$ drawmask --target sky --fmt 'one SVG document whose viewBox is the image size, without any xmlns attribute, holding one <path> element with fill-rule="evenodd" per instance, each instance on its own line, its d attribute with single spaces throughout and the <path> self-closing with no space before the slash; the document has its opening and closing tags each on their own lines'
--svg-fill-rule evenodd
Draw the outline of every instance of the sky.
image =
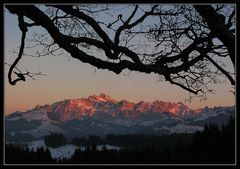
<svg viewBox="0 0 240 169">
<path fill-rule="evenodd" d="M 170 102 L 182 102 L 193 109 L 202 108 L 206 106 L 212 107 L 215 106 L 230 106 L 235 105 L 235 96 L 229 91 L 233 89 L 228 81 L 223 84 L 217 84 L 211 87 L 215 90 L 215 94 L 208 94 L 207 99 L 201 102 L 199 98 L 195 98 L 190 102 L 185 102 L 185 99 L 189 99 L 189 92 L 182 89 L 177 86 L 171 85 L 169 82 L 159 81 L 156 74 L 147 74 L 135 72 L 123 71 L 120 75 L 104 70 L 99 70 L 90 65 L 65 55 L 61 56 L 53 56 L 49 55 L 42 57 L 37 57 L 24 56 L 19 65 L 21 68 L 26 68 L 32 72 L 36 72 L 40 71 L 48 75 L 46 76 L 36 76 L 35 80 L 30 79 L 28 78 L 26 82 L 20 82 L 13 86 L 8 83 L 7 74 L 9 66 L 5 64 L 4 67 L 4 113 L 7 114 L 17 111 L 25 111 L 33 108 L 37 105 L 52 104 L 52 103 L 66 99 L 74 99 L 91 96 L 89 95 L 104 93 L 118 100 L 128 100 L 134 102 L 138 102 L 142 100 L 151 102 L 156 100 L 160 100 Z M 8 63 L 12 63 L 18 54 L 10 52 L 19 47 L 21 35 L 17 24 L 17 17 L 11 14 L 5 9 L 4 24 L 4 62 Z M 27 36 L 31 36 L 29 33 Z"/>
</svg>

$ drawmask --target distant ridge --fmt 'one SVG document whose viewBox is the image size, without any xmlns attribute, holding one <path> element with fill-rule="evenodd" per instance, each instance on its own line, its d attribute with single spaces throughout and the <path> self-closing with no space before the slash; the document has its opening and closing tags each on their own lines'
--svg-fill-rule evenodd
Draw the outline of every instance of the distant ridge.
<svg viewBox="0 0 240 169">
<path fill-rule="evenodd" d="M 235 115 L 235 107 L 221 107 L 221 106 L 212 108 L 206 107 L 201 109 L 193 110 L 181 102 L 177 103 L 166 102 L 157 100 L 153 102 L 148 102 L 142 101 L 135 103 L 125 100 L 117 100 L 103 93 L 97 95 L 93 95 L 86 98 L 70 99 L 57 102 L 50 105 L 38 105 L 34 108 L 25 112 L 16 112 L 5 116 L 6 132 L 7 140 L 15 140 L 34 139 L 43 136 L 51 132 L 58 132 L 66 134 L 70 136 L 79 135 L 92 135 L 90 134 L 104 135 L 110 133 L 117 133 L 119 134 L 130 133 L 159 134 L 167 134 L 177 132 L 193 132 L 197 130 L 201 130 L 206 122 L 213 122 L 220 125 L 227 122 L 228 118 Z"/>
</svg>

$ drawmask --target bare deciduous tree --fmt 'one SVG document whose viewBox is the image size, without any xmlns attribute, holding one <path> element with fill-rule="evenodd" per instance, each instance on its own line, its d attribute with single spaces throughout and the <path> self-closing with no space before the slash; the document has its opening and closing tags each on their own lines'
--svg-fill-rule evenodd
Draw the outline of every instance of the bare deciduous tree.
<svg viewBox="0 0 240 169">
<path fill-rule="evenodd" d="M 235 69 L 232 73 L 222 64 L 216 60 L 228 57 L 234 68 L 235 64 L 235 9 L 233 5 L 123 5 L 107 5 L 79 4 L 77 5 L 5 5 L 9 12 L 18 16 L 19 27 L 22 33 L 21 45 L 17 58 L 10 67 L 8 75 L 9 83 L 14 86 L 18 81 L 25 81 L 25 76 L 29 74 L 19 72 L 16 79 L 12 81 L 12 74 L 17 64 L 23 55 L 30 55 L 38 57 L 51 54 L 61 54 L 63 50 L 70 54 L 72 57 L 101 69 L 107 69 L 117 74 L 121 73 L 124 69 L 146 73 L 154 73 L 159 75 L 159 77 L 192 93 L 199 96 L 203 96 L 208 92 L 213 90 L 209 88 L 209 84 L 221 82 L 220 76 L 225 76 L 235 87 Z M 25 41 L 26 33 L 36 26 L 44 28 L 46 33 L 38 33 L 31 37 L 31 46 L 25 46 Z M 36 54 L 29 54 L 23 49 L 33 48 L 38 48 Z M 38 49 L 42 49 L 39 53 Z"/>
</svg>

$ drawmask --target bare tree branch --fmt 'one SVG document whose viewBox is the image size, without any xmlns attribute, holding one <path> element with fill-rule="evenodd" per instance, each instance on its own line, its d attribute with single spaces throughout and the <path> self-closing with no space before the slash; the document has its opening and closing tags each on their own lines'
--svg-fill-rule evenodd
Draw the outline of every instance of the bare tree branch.
<svg viewBox="0 0 240 169">
<path fill-rule="evenodd" d="M 235 85 L 235 81 L 232 77 L 231 75 L 230 77 L 230 74 L 220 66 L 218 66 L 220 65 L 216 63 L 212 58 L 207 55 L 204 56 L 212 63 L 212 64 L 218 68 L 218 70 L 219 70 L 228 78 L 232 85 Z"/>
<path fill-rule="evenodd" d="M 207 23 L 209 27 L 213 34 L 215 34 L 224 44 L 228 49 L 229 55 L 234 66 L 235 64 L 235 37 L 231 31 L 229 31 L 229 29 L 227 25 L 225 25 L 225 18 L 224 16 L 217 13 L 211 5 L 194 5 L 194 8 L 197 10 Z M 232 19 L 230 18 L 229 18 L 230 20 Z M 231 17 L 233 17 L 232 15 Z M 209 17 L 210 16 L 212 17 Z"/>
<path fill-rule="evenodd" d="M 209 84 L 220 82 L 217 78 L 220 73 L 225 75 L 234 86 L 235 84 L 233 77 L 209 56 L 225 57 L 229 55 L 234 66 L 234 61 L 235 53 L 231 53 L 235 45 L 235 37 L 230 29 L 234 29 L 235 24 L 232 20 L 235 15 L 235 11 L 231 12 L 228 17 L 228 21 L 226 26 L 221 14 L 217 14 L 226 6 L 218 6 L 217 10 L 210 6 L 202 5 L 191 6 L 189 5 L 170 5 L 166 7 L 163 5 L 154 5 L 147 9 L 142 8 L 136 4 L 129 16 L 123 17 L 124 13 L 118 14 L 117 19 L 111 23 L 107 21 L 97 19 L 97 15 L 101 16 L 101 12 L 112 11 L 108 6 L 101 9 L 92 10 L 90 4 L 89 8 L 70 5 L 47 5 L 48 10 L 44 11 L 34 5 L 6 5 L 5 7 L 13 14 L 30 19 L 33 23 L 25 23 L 25 27 L 40 26 L 44 28 L 47 34 L 39 38 L 33 39 L 31 46 L 36 47 L 43 46 L 41 52 L 36 51 L 38 57 L 50 54 L 62 49 L 69 53 L 72 57 L 101 69 L 106 69 L 117 74 L 121 73 L 125 69 L 146 73 L 154 73 L 163 77 L 172 84 L 176 85 L 189 92 L 205 98 L 207 92 L 212 92 L 213 90 L 209 88 Z M 22 35 L 22 41 L 18 57 L 13 64 L 9 75 L 11 75 L 14 68 L 23 54 L 25 34 Z M 39 74 L 32 74 L 26 71 L 26 73 L 16 72 L 18 79 L 22 80 L 27 76 L 33 79 L 33 75 L 41 75 L 41 71 Z M 93 50 L 100 52 L 105 57 L 99 57 Z M 213 38 L 218 38 L 223 44 L 216 43 Z M 113 19 L 117 18 L 113 10 Z M 44 39 L 50 37 L 51 41 Z M 216 70 L 211 67 L 211 65 L 215 66 Z M 211 14 L 214 17 L 206 17 Z M 142 10 L 141 15 L 138 9 Z M 153 21 L 150 24 L 149 20 Z M 112 27 L 114 23 L 114 30 Z"/>
<path fill-rule="evenodd" d="M 21 43 L 18 56 L 14 62 L 10 67 L 8 74 L 8 78 L 9 82 L 11 85 L 15 85 L 18 81 L 24 81 L 26 80 L 23 74 L 14 72 L 18 77 L 14 80 L 12 80 L 12 73 L 14 69 L 22 57 L 22 56 L 24 49 L 26 33 L 28 29 L 27 28 L 24 21 L 23 16 L 24 15 L 19 15 L 18 17 L 19 27 L 22 33 L 21 42 Z"/>
</svg>

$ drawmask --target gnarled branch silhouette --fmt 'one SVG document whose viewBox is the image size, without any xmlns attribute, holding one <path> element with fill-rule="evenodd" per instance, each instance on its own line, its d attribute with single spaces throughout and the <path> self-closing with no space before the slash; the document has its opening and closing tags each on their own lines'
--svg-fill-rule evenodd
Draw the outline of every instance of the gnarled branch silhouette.
<svg viewBox="0 0 240 169">
<path fill-rule="evenodd" d="M 26 29 L 35 26 L 40 26 L 44 28 L 53 41 L 51 45 L 55 44 L 75 58 L 82 62 L 90 64 L 100 69 L 106 69 L 117 74 L 121 73 L 124 69 L 146 73 L 154 73 L 163 77 L 167 81 L 182 88 L 196 95 L 204 95 L 212 90 L 208 88 L 208 84 L 213 83 L 219 83 L 218 76 L 223 75 L 228 78 L 232 85 L 236 85 L 231 73 L 219 64 L 213 57 L 220 58 L 230 56 L 233 67 L 235 64 L 235 37 L 234 32 L 235 20 L 234 22 L 235 12 L 234 8 L 228 15 L 224 16 L 220 13 L 225 7 L 215 8 L 210 5 L 170 5 L 166 6 L 157 4 L 145 9 L 139 5 L 133 5 L 131 12 L 124 15 L 124 13 L 116 14 L 112 11 L 114 21 L 110 22 L 103 19 L 104 12 L 111 12 L 111 7 L 99 9 L 83 9 L 81 5 L 45 5 L 47 10 L 43 11 L 36 5 L 6 5 L 6 8 L 13 14 L 30 19 L 33 23 L 27 24 L 23 22 Z M 19 56 L 12 65 L 9 75 L 20 59 L 23 53 L 25 34 L 27 32 L 22 31 L 23 35 Z M 100 57 L 96 54 L 90 54 L 92 48 L 97 48 L 105 57 Z M 45 44 L 43 42 L 37 42 L 36 46 Z M 216 42 L 216 38 L 220 40 L 223 44 Z M 45 55 L 51 53 L 50 47 Z M 10 84 L 14 85 L 10 78 L 9 77 Z M 17 79 L 23 80 L 23 76 Z M 52 49 L 52 53 L 56 50 Z"/>
</svg>

